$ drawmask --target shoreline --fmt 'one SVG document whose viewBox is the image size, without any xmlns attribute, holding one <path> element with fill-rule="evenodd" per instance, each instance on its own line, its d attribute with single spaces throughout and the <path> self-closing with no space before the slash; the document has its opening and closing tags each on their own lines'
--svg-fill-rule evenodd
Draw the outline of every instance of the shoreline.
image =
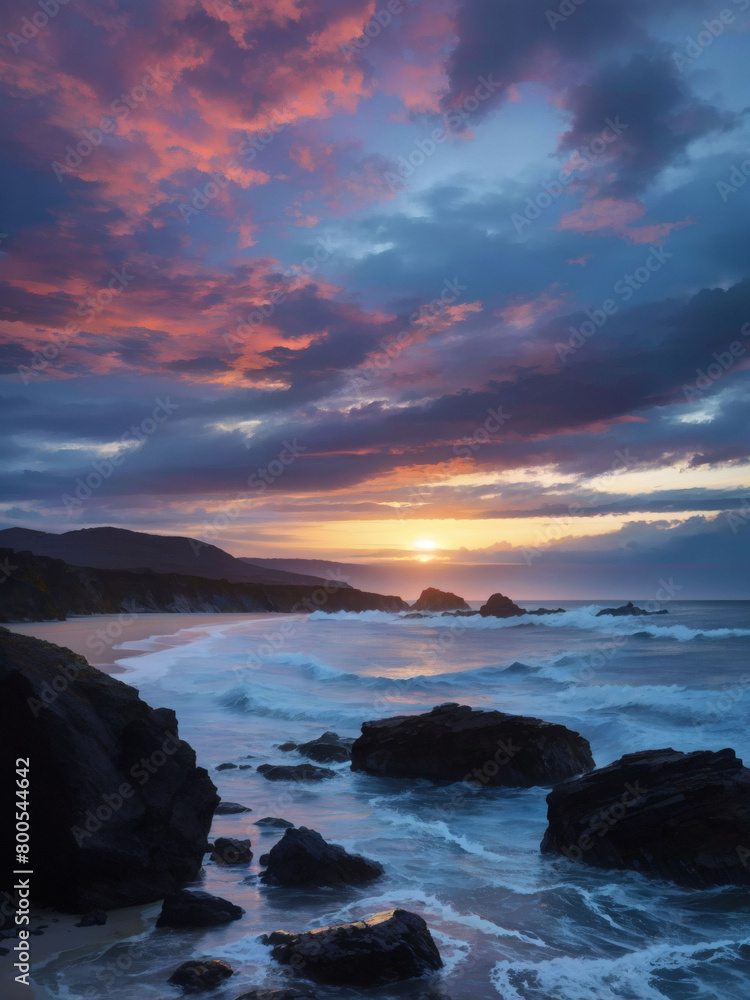
<svg viewBox="0 0 750 1000">
<path fill-rule="evenodd" d="M 231 625 L 250 619 L 274 618 L 276 612 L 256 613 L 155 613 L 82 616 L 60 621 L 3 623 L 8 630 L 62 646 L 84 656 L 91 665 L 126 682 L 128 670 L 118 664 L 117 660 L 145 655 L 154 650 L 118 649 L 119 643 L 152 640 L 157 648 L 166 648 L 189 643 L 199 637 L 201 628 L 221 624 Z M 134 937 L 148 929 L 149 919 L 159 912 L 160 906 L 158 902 L 109 911 L 106 925 L 81 928 L 75 926 L 79 916 L 47 909 L 31 909 L 32 927 L 46 926 L 42 935 L 32 937 L 32 969 L 29 986 L 21 986 L 10 979 L 8 1000 L 24 997 L 28 1000 L 53 1000 L 46 986 L 35 980 L 35 974 L 64 953 L 80 951 L 85 957 L 98 947 L 110 946 L 119 940 Z M 4 945 L 11 948 L 15 939 L 9 939 Z M 10 953 L 4 961 L 13 961 Z"/>
<path fill-rule="evenodd" d="M 173 613 L 155 613 L 99 615 L 74 617 L 61 621 L 2 623 L 9 631 L 56 644 L 84 656 L 91 665 L 110 675 L 127 675 L 127 669 L 119 665 L 117 661 L 155 651 L 151 650 L 117 648 L 123 643 L 153 641 L 155 648 L 167 648 L 188 643 L 196 638 L 196 630 L 219 624 L 230 625 L 248 620 L 271 619 L 279 616 L 276 612 L 212 613 L 177 612 Z M 178 634 L 189 630 L 193 634 L 180 638 Z"/>
</svg>

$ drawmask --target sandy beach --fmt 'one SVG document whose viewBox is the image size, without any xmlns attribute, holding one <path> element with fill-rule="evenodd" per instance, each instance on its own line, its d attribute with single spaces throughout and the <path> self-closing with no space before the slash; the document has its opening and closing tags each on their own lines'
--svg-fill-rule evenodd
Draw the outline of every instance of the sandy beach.
<svg viewBox="0 0 750 1000">
<path fill-rule="evenodd" d="M 4 623 L 4 627 L 12 631 L 66 647 L 86 657 L 90 664 L 109 674 L 118 674 L 126 672 L 115 661 L 142 654 L 142 650 L 116 648 L 122 643 L 138 641 L 154 637 L 157 645 L 168 647 L 182 644 L 195 639 L 195 632 L 179 637 L 177 633 L 218 624 L 227 624 L 248 620 L 279 617 L 273 613 L 259 613 L 213 614 L 174 613 L 160 614 L 127 614 L 72 617 L 64 621 Z"/>
</svg>

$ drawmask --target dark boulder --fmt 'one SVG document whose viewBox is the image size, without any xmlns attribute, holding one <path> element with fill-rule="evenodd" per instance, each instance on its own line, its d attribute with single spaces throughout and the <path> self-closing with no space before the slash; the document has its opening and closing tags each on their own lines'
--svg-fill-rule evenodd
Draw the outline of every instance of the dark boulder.
<svg viewBox="0 0 750 1000">
<path fill-rule="evenodd" d="M 319 763 L 343 762 L 351 758 L 351 746 L 355 740 L 348 738 L 341 738 L 334 732 L 325 732 L 320 738 L 298 745 L 296 748 L 299 753 Z"/>
<path fill-rule="evenodd" d="M 336 771 L 305 763 L 293 766 L 263 764 L 256 770 L 268 780 L 275 781 L 292 781 L 296 782 L 307 781 L 319 781 L 324 779 L 336 777 Z"/>
<path fill-rule="evenodd" d="M 357 884 L 372 880 L 384 873 L 381 864 L 358 855 L 351 855 L 343 847 L 326 842 L 320 834 L 305 827 L 287 829 L 283 837 L 262 860 L 268 869 L 260 877 L 264 883 L 280 885 L 318 885 Z"/>
<path fill-rule="evenodd" d="M 660 615 L 669 613 L 667 609 L 662 609 L 658 611 L 648 611 L 634 606 L 632 602 L 628 602 L 626 605 L 615 608 L 606 608 L 599 611 L 596 616 L 639 616 Z"/>
<path fill-rule="evenodd" d="M 223 898 L 198 890 L 179 890 L 164 899 L 162 910 L 156 923 L 156 927 L 172 927 L 177 928 L 219 926 L 240 918 L 244 912 L 242 908 Z"/>
<path fill-rule="evenodd" d="M 188 991 L 206 991 L 214 989 L 233 975 L 233 970 L 225 961 L 214 959 L 208 959 L 200 961 L 189 961 L 182 964 L 170 977 L 168 983 L 179 986 Z"/>
<path fill-rule="evenodd" d="M 428 615 L 424 613 L 418 612 L 412 612 L 401 615 L 401 618 L 405 620 L 410 619 L 424 619 L 428 617 Z"/>
<path fill-rule="evenodd" d="M 5 745 L 13 748 L 14 758 L 32 758 L 34 903 L 76 913 L 154 902 L 198 875 L 218 795 L 205 769 L 197 767 L 194 750 L 178 737 L 176 716 L 170 709 L 153 709 L 141 700 L 136 689 L 98 670 L 67 649 L 0 628 L 0 731 Z M 12 802 L 13 769 L 5 768 L 0 772 L 0 801 Z M 0 828 L 0 857 L 11 857 L 10 825 Z"/>
<path fill-rule="evenodd" d="M 538 616 L 554 614 L 566 613 L 566 609 L 561 608 L 553 609 L 541 608 L 531 610 L 527 610 L 525 613 L 529 615 L 540 615 Z"/>
<path fill-rule="evenodd" d="M 555 783 L 593 769 L 594 763 L 588 741 L 566 727 L 533 718 L 510 715 L 496 711 L 482 711 L 450 703 L 435 707 L 431 712 L 413 716 L 400 716 L 362 724 L 362 735 L 354 744 L 352 751 L 352 769 L 380 776 L 478 782 L 482 784 L 525 787 Z"/>
<path fill-rule="evenodd" d="M 217 766 L 216 770 L 219 771 L 231 769 L 235 769 L 239 766 L 237 764 L 229 762 L 225 762 Z"/>
<path fill-rule="evenodd" d="M 489 617 L 506 618 L 524 615 L 527 611 L 517 605 L 509 598 L 499 593 L 490 596 L 487 602 L 479 609 L 482 617 Z"/>
<path fill-rule="evenodd" d="M 220 801 L 215 809 L 215 815 L 227 815 L 243 813 L 252 811 L 251 808 L 238 803 L 227 801 Z"/>
<path fill-rule="evenodd" d="M 458 610 L 456 611 L 445 611 L 441 613 L 441 616 L 446 617 L 448 616 L 453 617 L 471 617 L 480 615 L 480 610 L 470 610 L 466 611 Z"/>
<path fill-rule="evenodd" d="M 106 925 L 107 919 L 107 913 L 102 910 L 92 910 L 86 914 L 82 915 L 81 919 L 74 925 L 78 927 L 85 927 Z"/>
<path fill-rule="evenodd" d="M 278 749 L 284 752 L 289 752 L 297 749 L 298 744 L 291 741 L 288 741 L 278 746 Z"/>
<path fill-rule="evenodd" d="M 750 773 L 731 749 L 685 753 L 664 749 L 629 754 L 601 769 L 556 787 L 547 797 L 549 825 L 541 845 L 542 852 L 560 852 L 572 860 L 610 869 L 633 869 L 647 875 L 668 878 L 688 885 L 703 886 L 737 884 L 750 885 L 750 868 L 747 864 L 750 844 Z"/>
<path fill-rule="evenodd" d="M 423 612 L 437 612 L 463 610 L 470 610 L 468 603 L 462 598 L 450 592 L 444 592 L 435 588 L 428 588 L 423 590 L 419 598 L 412 606 L 412 611 Z"/>
<path fill-rule="evenodd" d="M 274 817 L 264 817 L 254 822 L 254 825 L 270 829 L 277 828 L 288 829 L 293 828 L 295 824 L 282 818 Z"/>
<path fill-rule="evenodd" d="M 251 841 L 247 839 L 242 840 L 225 837 L 221 837 L 216 839 L 212 849 L 211 860 L 227 865 L 242 864 L 247 864 L 251 862 L 253 855 L 251 848 Z"/>
<path fill-rule="evenodd" d="M 296 972 L 316 981 L 339 985 L 371 986 L 409 979 L 442 968 L 442 961 L 424 918 L 402 909 L 396 909 L 376 914 L 364 920 L 348 924 L 332 926 L 298 934 L 278 931 L 264 937 L 263 942 L 273 946 L 272 957 L 281 963 L 292 965 Z"/>
</svg>

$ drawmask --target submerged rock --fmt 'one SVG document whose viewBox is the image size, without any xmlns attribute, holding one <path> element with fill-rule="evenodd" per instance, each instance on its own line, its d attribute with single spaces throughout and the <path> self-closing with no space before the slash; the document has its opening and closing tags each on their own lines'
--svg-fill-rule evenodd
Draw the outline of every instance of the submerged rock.
<svg viewBox="0 0 750 1000">
<path fill-rule="evenodd" d="M 412 610 L 418 612 L 437 612 L 463 610 L 470 610 L 469 604 L 462 598 L 450 592 L 444 592 L 435 588 L 428 588 L 423 590 L 419 598 L 412 606 Z"/>
<path fill-rule="evenodd" d="M 296 748 L 299 753 L 321 763 L 342 762 L 351 759 L 351 746 L 355 740 L 348 738 L 340 738 L 336 732 L 325 732 L 320 738 L 298 745 Z"/>
<path fill-rule="evenodd" d="M 343 847 L 326 842 L 318 832 L 304 827 L 296 829 L 287 829 L 283 837 L 260 862 L 268 867 L 261 877 L 264 883 L 282 885 L 317 885 L 356 884 L 372 880 L 383 874 L 384 869 L 379 863 L 357 855 L 349 854 Z"/>
<path fill-rule="evenodd" d="M 400 716 L 362 724 L 362 735 L 354 744 L 352 752 L 352 770 L 383 776 L 478 782 L 482 784 L 525 787 L 555 783 L 592 769 L 594 765 L 589 744 L 581 735 L 563 726 L 533 718 L 510 715 L 496 711 L 482 711 L 451 703 L 435 707 L 431 712 L 413 716 Z"/>
<path fill-rule="evenodd" d="M 278 749 L 284 752 L 289 752 L 297 749 L 298 744 L 291 741 L 288 741 L 278 746 Z"/>
<path fill-rule="evenodd" d="M 154 902 L 198 875 L 218 795 L 205 769 L 197 767 L 194 750 L 179 738 L 175 713 L 168 709 L 153 709 L 140 698 L 137 690 L 89 665 L 84 658 L 62 647 L 0 629 L 0 724 L 4 745 L 13 748 L 14 759 L 31 757 L 34 869 L 34 902 L 77 914 Z M 16 774 L 7 767 L 0 772 L 0 801 L 13 802 L 10 783 Z M 10 825 L 0 827 L 0 857 L 12 857 Z"/>
<path fill-rule="evenodd" d="M 267 780 L 276 781 L 317 781 L 336 777 L 336 771 L 305 763 L 293 766 L 264 764 L 258 767 L 257 772 L 262 774 Z"/>
<path fill-rule="evenodd" d="M 483 617 L 490 617 L 505 618 L 523 615 L 527 612 L 504 595 L 497 593 L 490 596 L 487 602 L 479 609 L 480 613 Z"/>
<path fill-rule="evenodd" d="M 681 753 L 670 748 L 629 754 L 601 769 L 556 787 L 547 797 L 549 825 L 541 845 L 542 852 L 560 852 L 572 860 L 604 868 L 633 869 L 646 874 L 698 886 L 737 884 L 750 885 L 750 772 L 730 749 Z"/>
<path fill-rule="evenodd" d="M 179 890 L 164 899 L 162 910 L 156 923 L 157 927 L 171 927 L 175 928 L 219 926 L 240 918 L 245 912 L 242 908 L 221 897 L 215 896 L 201 890 Z"/>
<path fill-rule="evenodd" d="M 566 613 L 566 609 L 561 608 L 553 609 L 541 608 L 531 610 L 527 610 L 525 613 L 529 615 L 548 615 L 553 614 Z"/>
<path fill-rule="evenodd" d="M 262 942 L 273 946 L 272 957 L 281 963 L 292 965 L 296 972 L 316 981 L 333 984 L 367 986 L 389 983 L 413 978 L 442 967 L 442 961 L 424 918 L 402 909 L 395 909 L 376 914 L 362 921 L 327 927 L 297 934 L 278 931 L 264 937 Z"/>
<path fill-rule="evenodd" d="M 242 840 L 220 836 L 214 843 L 211 855 L 211 860 L 227 865 L 242 864 L 249 864 L 252 860 L 253 854 L 251 848 L 251 841 L 247 839 Z"/>
<path fill-rule="evenodd" d="M 215 815 L 227 815 L 243 813 L 253 811 L 250 807 L 237 803 L 228 801 L 222 801 L 215 807 Z"/>
<path fill-rule="evenodd" d="M 224 762 L 216 767 L 216 770 L 219 771 L 231 769 L 235 769 L 239 766 L 237 764 L 229 762 Z"/>
<path fill-rule="evenodd" d="M 296 825 L 282 818 L 274 817 L 263 817 L 253 824 L 257 826 L 269 828 L 281 828 L 288 829 L 292 828 Z"/>
<path fill-rule="evenodd" d="M 226 962 L 216 959 L 207 959 L 200 961 L 188 961 L 182 964 L 170 977 L 168 982 L 174 985 L 181 986 L 187 991 L 199 990 L 206 991 L 214 989 L 226 979 L 230 978 L 234 973 L 231 967 Z"/>
<path fill-rule="evenodd" d="M 663 609 L 656 611 L 647 611 L 633 605 L 633 602 L 628 602 L 626 605 L 615 608 L 607 608 L 599 611 L 596 616 L 643 616 L 668 614 L 668 609 Z"/>
</svg>

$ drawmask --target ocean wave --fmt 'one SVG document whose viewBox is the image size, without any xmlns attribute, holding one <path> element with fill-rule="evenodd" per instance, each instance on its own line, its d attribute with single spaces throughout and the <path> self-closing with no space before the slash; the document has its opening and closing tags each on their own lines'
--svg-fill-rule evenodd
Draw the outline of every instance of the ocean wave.
<svg viewBox="0 0 750 1000">
<path fill-rule="evenodd" d="M 688 991 L 681 995 L 690 996 L 698 1000 L 713 1000 L 720 995 L 727 1000 L 746 995 L 742 993 L 713 992 L 704 990 L 706 968 L 712 966 L 729 979 L 733 978 L 726 967 L 732 963 L 742 964 L 741 949 L 747 947 L 749 940 L 737 941 L 722 940 L 682 945 L 668 943 L 658 944 L 615 958 L 587 958 L 579 956 L 563 956 L 536 963 L 531 962 L 501 961 L 491 971 L 491 980 L 503 1000 L 547 1000 L 551 998 L 574 997 L 579 1000 L 661 1000 L 677 994 L 666 992 L 674 983 L 674 973 L 681 973 L 681 981 Z"/>
<path fill-rule="evenodd" d="M 438 613 L 426 615 L 424 619 L 407 619 L 401 614 L 381 612 L 338 612 L 331 614 L 318 611 L 309 616 L 311 621 L 344 621 L 389 624 L 401 624 L 406 627 L 446 628 L 461 631 L 471 631 L 534 627 L 539 628 L 569 628 L 594 631 L 637 638 L 661 638 L 684 642 L 700 639 L 719 639 L 750 636 L 750 630 L 734 628 L 698 629 L 679 624 L 671 625 L 657 625 L 650 619 L 638 616 L 630 617 L 597 616 L 603 605 L 592 605 L 546 616 L 526 615 L 504 619 L 477 616 L 467 617 L 444 616 Z"/>
</svg>

